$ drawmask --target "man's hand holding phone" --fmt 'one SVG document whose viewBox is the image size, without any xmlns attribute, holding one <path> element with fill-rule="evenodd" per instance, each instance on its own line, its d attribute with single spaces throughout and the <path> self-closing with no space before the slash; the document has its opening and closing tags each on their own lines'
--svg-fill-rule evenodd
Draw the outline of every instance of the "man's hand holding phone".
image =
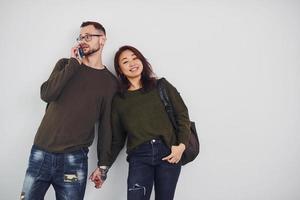
<svg viewBox="0 0 300 200">
<path fill-rule="evenodd" d="M 77 59 L 77 60 L 80 64 L 82 63 L 82 59 L 84 55 L 83 49 L 79 46 L 81 45 L 77 45 L 71 48 L 71 57 Z"/>
</svg>

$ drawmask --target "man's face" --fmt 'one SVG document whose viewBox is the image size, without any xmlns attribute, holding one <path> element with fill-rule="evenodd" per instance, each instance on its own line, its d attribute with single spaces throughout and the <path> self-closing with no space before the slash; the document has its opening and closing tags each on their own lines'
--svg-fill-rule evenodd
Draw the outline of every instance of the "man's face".
<svg viewBox="0 0 300 200">
<path fill-rule="evenodd" d="M 80 37 L 81 39 L 79 42 L 82 49 L 86 57 L 87 56 L 91 55 L 99 51 L 102 51 L 102 49 L 105 43 L 106 38 L 103 32 L 99 30 L 95 29 L 93 25 L 89 25 L 82 28 L 81 27 L 79 39 Z"/>
</svg>

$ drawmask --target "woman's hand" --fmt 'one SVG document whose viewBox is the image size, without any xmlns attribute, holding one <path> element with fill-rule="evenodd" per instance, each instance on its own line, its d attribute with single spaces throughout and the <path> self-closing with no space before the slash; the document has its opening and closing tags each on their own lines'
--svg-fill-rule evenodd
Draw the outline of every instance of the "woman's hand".
<svg viewBox="0 0 300 200">
<path fill-rule="evenodd" d="M 183 153 L 185 149 L 185 145 L 182 143 L 180 143 L 180 144 L 176 146 L 172 146 L 171 149 L 171 154 L 163 158 L 162 160 L 166 160 L 170 163 L 178 163 L 180 160 Z"/>
<path fill-rule="evenodd" d="M 94 181 L 95 187 L 96 188 L 98 189 L 101 188 L 104 182 L 101 178 L 101 172 L 98 166 L 92 173 L 89 178 L 93 183 Z"/>
</svg>

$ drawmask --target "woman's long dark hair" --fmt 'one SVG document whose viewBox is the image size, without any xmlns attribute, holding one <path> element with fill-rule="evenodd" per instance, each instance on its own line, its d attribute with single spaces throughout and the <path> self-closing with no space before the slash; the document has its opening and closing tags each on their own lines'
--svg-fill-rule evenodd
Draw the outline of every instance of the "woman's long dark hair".
<svg viewBox="0 0 300 200">
<path fill-rule="evenodd" d="M 146 92 L 152 89 L 156 86 L 156 78 L 154 73 L 150 64 L 140 51 L 134 47 L 126 45 L 119 48 L 119 49 L 116 53 L 114 59 L 114 65 L 117 76 L 120 82 L 119 93 L 123 94 L 127 91 L 131 84 L 124 74 L 121 71 L 119 63 L 119 59 L 122 52 L 128 50 L 132 51 L 137 58 L 141 60 L 143 66 L 143 70 L 141 75 L 141 79 L 142 91 Z"/>
</svg>

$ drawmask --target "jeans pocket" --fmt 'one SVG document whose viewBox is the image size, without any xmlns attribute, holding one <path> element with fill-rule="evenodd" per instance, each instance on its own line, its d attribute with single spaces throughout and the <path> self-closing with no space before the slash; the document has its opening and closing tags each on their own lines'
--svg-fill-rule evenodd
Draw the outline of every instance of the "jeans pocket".
<svg viewBox="0 0 300 200">
<path fill-rule="evenodd" d="M 40 173 L 40 171 L 42 167 L 44 161 L 45 153 L 44 151 L 38 149 L 32 148 L 31 151 L 29 159 L 29 165 L 27 171 L 27 173 L 31 175 L 33 177 L 37 177 Z"/>
<path fill-rule="evenodd" d="M 88 159 L 88 154 L 89 150 L 86 146 L 85 148 L 81 148 L 81 151 L 84 158 Z"/>
<path fill-rule="evenodd" d="M 126 159 L 127 162 L 130 163 L 132 159 L 132 157 L 136 157 L 134 156 L 138 155 L 138 151 L 139 151 L 141 145 L 140 145 L 136 147 L 129 152 L 128 153 Z"/>
<path fill-rule="evenodd" d="M 160 146 L 160 153 L 162 158 L 167 156 L 171 154 L 171 150 L 166 144 L 162 143 Z"/>
</svg>

